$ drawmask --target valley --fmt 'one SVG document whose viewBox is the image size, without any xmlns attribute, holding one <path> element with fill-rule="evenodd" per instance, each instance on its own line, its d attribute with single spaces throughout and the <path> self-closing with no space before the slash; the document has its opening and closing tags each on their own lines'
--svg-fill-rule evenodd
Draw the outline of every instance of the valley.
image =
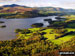
<svg viewBox="0 0 75 56">
<path fill-rule="evenodd" d="M 69 52 L 70 51 L 74 51 L 75 53 L 75 10 L 73 9 L 67 9 L 55 7 L 31 7 L 14 4 L 10 4 L 12 5 L 6 5 L 0 6 L 0 56 L 59 56 L 58 52 L 59 53 L 61 51 L 65 51 Z"/>
</svg>

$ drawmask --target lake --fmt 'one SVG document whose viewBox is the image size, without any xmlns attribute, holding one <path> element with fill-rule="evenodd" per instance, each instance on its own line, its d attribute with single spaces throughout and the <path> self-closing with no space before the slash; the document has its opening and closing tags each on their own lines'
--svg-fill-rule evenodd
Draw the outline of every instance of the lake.
<svg viewBox="0 0 75 56">
<path fill-rule="evenodd" d="M 4 21 L 5 23 L 0 24 L 0 27 L 2 25 L 6 25 L 6 27 L 4 28 L 0 28 L 0 40 L 9 40 L 17 38 L 16 37 L 16 35 L 14 31 L 16 30 L 14 29 L 23 29 L 32 28 L 31 25 L 35 23 L 43 23 L 45 25 L 42 27 L 45 27 L 49 25 L 48 22 L 44 21 L 44 19 L 49 19 L 49 18 L 53 20 L 57 20 L 54 18 L 57 16 L 49 16 L 47 17 L 40 17 L 32 18 L 18 19 L 0 19 L 0 21 Z"/>
</svg>

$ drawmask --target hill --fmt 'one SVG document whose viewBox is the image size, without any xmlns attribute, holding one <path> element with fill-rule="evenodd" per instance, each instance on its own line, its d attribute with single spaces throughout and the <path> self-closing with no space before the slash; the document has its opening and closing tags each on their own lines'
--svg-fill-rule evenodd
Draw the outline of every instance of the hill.
<svg viewBox="0 0 75 56">
<path fill-rule="evenodd" d="M 31 7 L 19 5 L 15 4 L 10 4 L 12 5 L 4 5 L 0 7 L 0 12 L 2 13 L 13 12 L 17 11 L 17 12 L 21 11 L 19 12 L 23 11 L 22 12 L 35 10 L 42 11 L 54 11 L 67 12 L 75 12 L 75 9 L 67 9 L 55 7 Z"/>
<path fill-rule="evenodd" d="M 27 6 L 25 6 L 14 4 L 10 4 L 12 5 L 4 5 L 0 7 L 0 13 L 9 13 L 7 12 L 11 13 L 20 12 L 31 11 L 34 9 Z"/>
<path fill-rule="evenodd" d="M 47 11 L 58 11 L 69 12 L 75 12 L 75 9 L 67 9 L 56 7 L 39 7 L 36 9 Z"/>
<path fill-rule="evenodd" d="M 28 8 L 30 7 L 20 5 L 14 4 L 10 4 L 12 5 L 4 5 L 1 7 L 21 7 Z"/>
</svg>

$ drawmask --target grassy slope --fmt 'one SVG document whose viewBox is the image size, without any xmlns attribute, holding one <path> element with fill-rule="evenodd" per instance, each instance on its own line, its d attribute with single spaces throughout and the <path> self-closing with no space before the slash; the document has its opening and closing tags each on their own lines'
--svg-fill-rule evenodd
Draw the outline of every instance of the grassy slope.
<svg viewBox="0 0 75 56">
<path fill-rule="evenodd" d="M 75 36 L 73 33 L 72 35 L 68 35 L 58 39 L 54 40 L 51 41 L 54 42 L 54 43 L 59 45 L 70 40 L 71 39 Z"/>
<path fill-rule="evenodd" d="M 68 41 L 73 37 L 75 36 L 74 34 L 65 36 L 61 38 L 57 39 L 55 39 L 55 35 L 60 35 L 58 34 L 54 34 L 56 33 L 52 34 L 46 33 L 48 34 L 44 35 L 47 39 L 48 37 L 48 40 L 50 40 L 56 44 L 58 44 L 58 45 Z M 71 29 L 67 28 L 68 32 L 73 31 L 75 31 L 75 29 L 73 29 L 69 28 Z M 48 32 L 53 29 L 47 29 L 49 30 L 45 30 L 45 32 Z"/>
<path fill-rule="evenodd" d="M 56 43 L 54 44 L 59 44 L 60 46 L 60 44 L 68 41 L 72 38 L 75 37 L 75 34 L 71 34 L 73 35 L 68 35 L 63 37 L 56 40 L 52 40 L 52 42 Z M 67 21 L 75 20 L 75 15 L 70 15 L 72 16 L 63 16 L 67 18 L 66 22 Z M 67 32 L 74 31 L 75 31 L 75 29 L 73 28 L 65 28 L 69 31 Z"/>
<path fill-rule="evenodd" d="M 19 34 L 20 39 L 22 37 L 24 37 L 26 39 L 30 38 L 30 36 L 33 36 L 31 35 L 36 32 L 40 32 L 41 33 L 42 32 L 46 32 L 46 34 L 42 35 L 46 38 L 48 39 L 46 40 L 52 41 L 54 43 L 59 45 L 70 40 L 71 38 L 75 36 L 74 34 L 65 36 L 57 39 L 55 39 L 55 35 L 59 36 L 61 34 L 57 34 L 55 33 L 49 34 L 51 33 L 53 29 L 47 29 L 40 31 L 39 30 L 41 29 L 39 28 L 31 28 L 28 30 L 32 31 L 33 33 L 32 33 L 26 34 L 27 35 L 23 34 Z M 71 29 L 67 28 L 68 32 L 73 31 L 75 31 L 75 29 L 73 29 L 69 28 Z"/>
</svg>

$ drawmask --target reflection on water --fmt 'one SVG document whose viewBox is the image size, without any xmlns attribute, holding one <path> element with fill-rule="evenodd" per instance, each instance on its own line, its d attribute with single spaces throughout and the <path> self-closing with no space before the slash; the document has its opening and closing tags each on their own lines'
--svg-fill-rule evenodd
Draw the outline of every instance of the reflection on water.
<svg viewBox="0 0 75 56">
<path fill-rule="evenodd" d="M 31 25 L 34 23 L 43 23 L 45 25 L 42 27 L 46 27 L 48 24 L 49 26 L 48 22 L 47 22 L 42 19 L 47 19 L 51 18 L 52 20 L 56 20 L 55 17 L 57 16 L 50 16 L 46 17 L 41 17 L 33 18 L 19 19 L 0 19 L 0 21 L 4 21 L 6 23 L 0 24 L 1 25 L 6 25 L 6 28 L 0 28 L 0 40 L 8 40 L 16 38 L 16 36 L 14 32 L 14 30 L 20 28 L 18 29 L 31 28 Z"/>
</svg>

